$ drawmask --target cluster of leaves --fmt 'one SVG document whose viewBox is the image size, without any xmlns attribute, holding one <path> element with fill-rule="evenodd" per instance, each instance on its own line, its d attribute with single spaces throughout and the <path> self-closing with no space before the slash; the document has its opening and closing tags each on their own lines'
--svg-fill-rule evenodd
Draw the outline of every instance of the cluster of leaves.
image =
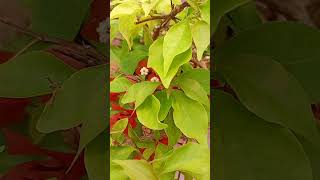
<svg viewBox="0 0 320 180">
<path fill-rule="evenodd" d="M 31 29 L 16 26 L 8 17 L 0 17 L 2 23 L 6 23 L 12 30 L 21 32 L 17 37 L 1 48 L 0 55 L 1 62 L 0 67 L 0 164 L 0 179 L 56 179 L 75 180 L 86 179 L 95 180 L 104 179 L 108 176 L 107 172 L 109 155 L 108 151 L 107 116 L 107 69 L 106 62 L 107 42 L 99 42 L 99 23 L 106 21 L 108 14 L 107 10 L 108 4 L 103 0 L 67 0 L 46 1 L 36 0 L 28 0 L 20 2 L 31 11 Z M 88 54 L 95 54 L 90 61 L 86 62 Z"/>
<path fill-rule="evenodd" d="M 214 153 L 215 157 L 213 162 L 215 166 L 213 175 L 214 179 L 233 180 L 249 180 L 266 179 L 315 180 L 320 178 L 320 146 L 319 125 L 313 114 L 311 105 L 320 102 L 320 87 L 318 81 L 320 65 L 319 53 L 320 31 L 297 22 L 274 22 L 262 23 L 259 19 L 253 2 L 245 0 L 235 0 L 229 1 L 217 0 L 213 8 L 214 52 L 213 60 L 215 65 L 213 75 L 214 82 L 213 107 Z"/>
<path fill-rule="evenodd" d="M 209 53 L 210 35 L 210 0 L 188 0 L 184 2 L 165 0 L 125 0 L 119 1 L 111 1 L 112 10 L 110 14 L 111 34 L 111 69 L 115 69 L 111 76 L 110 89 L 111 112 L 110 117 L 110 131 L 111 135 L 110 152 L 111 163 L 110 168 L 112 180 L 125 179 L 143 179 L 147 180 L 166 179 L 171 180 L 182 174 L 188 179 L 210 179 L 209 165 L 210 157 L 208 141 L 209 118 L 210 72 L 204 68 L 196 68 L 190 63 L 192 59 L 196 62 L 200 62 Z"/>
</svg>

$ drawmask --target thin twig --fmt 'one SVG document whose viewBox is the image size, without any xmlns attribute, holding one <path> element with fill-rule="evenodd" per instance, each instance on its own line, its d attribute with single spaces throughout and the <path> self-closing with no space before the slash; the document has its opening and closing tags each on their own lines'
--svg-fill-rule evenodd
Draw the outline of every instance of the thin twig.
<svg viewBox="0 0 320 180">
<path fill-rule="evenodd" d="M 32 37 L 40 41 L 45 42 L 56 44 L 58 46 L 53 50 L 57 51 L 64 52 L 64 54 L 70 57 L 76 57 L 75 59 L 79 61 L 80 57 L 80 61 L 85 63 L 89 66 L 98 65 L 107 63 L 107 57 L 102 54 L 93 48 L 87 48 L 73 42 L 53 37 L 49 37 L 49 36 L 34 32 L 31 31 L 17 25 L 13 23 L 7 18 L 0 17 L 0 23 L 6 24 L 10 27 L 14 28 L 16 31 Z"/>
<path fill-rule="evenodd" d="M 40 40 L 36 38 L 37 39 L 34 39 L 29 43 L 22 49 L 15 54 L 12 58 L 13 59 L 24 53 L 25 51 L 35 44 L 40 41 Z"/>
<path fill-rule="evenodd" d="M 165 16 L 152 16 L 149 18 L 144 19 L 136 22 L 135 24 L 140 24 L 145 22 L 154 20 L 163 19 L 167 18 L 167 16 L 163 15 Z"/>
<path fill-rule="evenodd" d="M 159 27 L 158 27 L 154 29 L 153 38 L 154 40 L 157 39 L 160 34 L 161 30 L 170 22 L 170 20 L 174 19 L 177 14 L 184 10 L 184 8 L 188 7 L 190 5 L 186 2 L 182 3 L 181 5 L 177 6 L 174 8 L 173 9 L 167 16 L 166 14 L 166 17 Z"/>
</svg>

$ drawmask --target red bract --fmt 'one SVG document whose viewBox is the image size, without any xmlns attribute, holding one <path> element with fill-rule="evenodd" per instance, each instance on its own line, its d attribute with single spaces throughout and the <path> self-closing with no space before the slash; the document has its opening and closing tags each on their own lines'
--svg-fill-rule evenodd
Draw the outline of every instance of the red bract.
<svg viewBox="0 0 320 180">
<path fill-rule="evenodd" d="M 31 100 L 27 99 L 22 99 L 4 98 L 0 98 L 0 128 L 8 126 L 10 124 L 16 123 L 22 121 L 24 118 L 26 114 L 25 109 L 31 102 Z"/>
<path fill-rule="evenodd" d="M 86 173 L 85 170 L 83 156 L 83 152 L 78 159 L 69 173 L 65 175 L 65 172 L 68 168 L 73 160 L 76 154 L 65 153 L 47 150 L 35 145 L 28 139 L 20 134 L 19 134 L 8 129 L 2 129 L 3 135 L 4 133 L 6 143 L 6 147 L 8 154 L 13 155 L 34 155 L 41 156 L 50 157 L 50 159 L 43 161 L 32 161 L 20 164 L 11 169 L 1 180 L 19 180 L 28 178 L 34 180 L 40 179 L 38 180 L 46 179 L 52 177 L 58 177 L 59 180 L 77 180 L 81 178 Z"/>
<path fill-rule="evenodd" d="M 0 64 L 6 62 L 7 61 L 14 56 L 14 54 L 9 52 L 0 51 Z"/>
<path fill-rule="evenodd" d="M 158 141 L 161 143 L 165 145 L 168 145 L 168 138 L 169 137 L 165 136 L 163 137 Z"/>
<path fill-rule="evenodd" d="M 120 93 L 110 93 L 109 95 L 110 101 L 118 101 L 119 99 L 119 97 Z"/>
<path fill-rule="evenodd" d="M 141 60 L 141 62 L 140 60 L 135 71 L 135 74 L 140 75 L 141 74 L 140 70 L 144 67 L 147 67 L 147 62 L 149 61 L 145 60 Z M 149 71 L 149 73 L 151 69 L 149 68 L 148 67 Z"/>
<path fill-rule="evenodd" d="M 80 34 L 86 39 L 95 41 L 99 41 L 99 36 L 96 30 L 99 25 L 99 23 L 107 19 L 109 13 L 107 9 L 109 6 L 108 2 L 104 0 L 96 0 L 92 3 L 91 4 L 91 8 L 89 20 L 83 27 Z"/>
</svg>

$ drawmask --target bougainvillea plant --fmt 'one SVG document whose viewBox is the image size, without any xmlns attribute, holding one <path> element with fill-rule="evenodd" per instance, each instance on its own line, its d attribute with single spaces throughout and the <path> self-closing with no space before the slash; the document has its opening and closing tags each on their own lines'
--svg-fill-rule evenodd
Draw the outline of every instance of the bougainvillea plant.
<svg viewBox="0 0 320 180">
<path fill-rule="evenodd" d="M 213 9 L 213 58 L 213 97 L 212 105 L 213 111 L 212 116 L 214 136 L 213 143 L 214 164 L 213 179 L 222 180 L 315 180 L 320 178 L 320 150 L 319 117 L 320 86 L 319 82 L 320 72 L 320 30 L 298 22 L 263 22 L 256 10 L 254 1 L 242 0 L 227 1 L 223 0 L 216 0 Z"/>
<path fill-rule="evenodd" d="M 210 0 L 189 0 L 185 1 L 175 0 L 126 0 L 122 1 L 114 0 L 111 3 L 110 23 L 111 27 L 110 35 L 111 47 L 110 52 L 111 57 L 110 108 L 111 112 L 110 117 L 110 168 L 112 180 L 128 179 L 159 180 L 170 180 L 183 178 L 187 179 L 197 179 L 201 180 L 210 179 L 209 126 L 210 105 L 209 101 L 210 89 L 209 57 L 210 31 Z"/>
<path fill-rule="evenodd" d="M 108 9 L 109 3 L 104 0 L 57 0 L 53 1 L 31 0 L 17 1 L 29 14 L 25 16 L 27 24 L 18 24 L 13 17 L 2 13 L 0 17 L 1 27 L 6 27 L 6 31 L 0 32 L 5 35 L 7 30 L 15 34 L 4 42 L 0 42 L 0 136 L 0 180 L 20 180 L 24 179 L 37 180 L 51 179 L 64 180 L 104 180 L 108 178 L 109 158 L 107 129 L 108 119 L 106 115 L 107 109 L 107 94 L 108 76 L 107 61 L 108 23 L 107 19 L 109 14 Z"/>
</svg>

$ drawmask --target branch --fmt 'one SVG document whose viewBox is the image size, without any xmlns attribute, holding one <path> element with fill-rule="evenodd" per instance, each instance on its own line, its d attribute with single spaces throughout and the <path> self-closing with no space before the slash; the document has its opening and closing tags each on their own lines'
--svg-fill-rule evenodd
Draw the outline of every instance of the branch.
<svg viewBox="0 0 320 180">
<path fill-rule="evenodd" d="M 33 37 L 36 41 L 40 41 L 50 43 L 56 44 L 58 46 L 52 50 L 59 51 L 63 51 L 65 55 L 69 56 L 70 57 L 76 57 L 75 59 L 82 62 L 86 63 L 89 66 L 104 64 L 106 64 L 107 60 L 107 59 L 104 55 L 92 48 L 86 48 L 80 45 L 73 42 L 53 37 L 50 37 L 39 33 L 33 32 L 17 25 L 13 23 L 8 19 L 6 18 L 0 17 L 0 23 L 2 23 L 16 30 L 16 31 L 29 36 Z M 28 47 L 34 44 L 28 45 L 23 49 L 19 52 L 25 51 L 25 48 L 30 48 Z"/>
<path fill-rule="evenodd" d="M 149 18 L 144 19 L 136 22 L 135 24 L 138 24 L 143 23 L 149 21 L 161 19 L 163 19 L 167 18 L 167 15 L 163 15 L 165 16 L 152 16 Z"/>
<path fill-rule="evenodd" d="M 153 38 L 154 40 L 157 39 L 160 34 L 161 30 L 162 29 L 171 21 L 169 20 L 175 19 L 175 16 L 179 13 L 184 10 L 184 8 L 188 7 L 190 5 L 186 2 L 182 3 L 181 5 L 177 6 L 174 8 L 173 9 L 169 14 L 164 17 L 166 17 L 159 27 L 157 29 L 156 27 L 154 31 Z"/>
</svg>

